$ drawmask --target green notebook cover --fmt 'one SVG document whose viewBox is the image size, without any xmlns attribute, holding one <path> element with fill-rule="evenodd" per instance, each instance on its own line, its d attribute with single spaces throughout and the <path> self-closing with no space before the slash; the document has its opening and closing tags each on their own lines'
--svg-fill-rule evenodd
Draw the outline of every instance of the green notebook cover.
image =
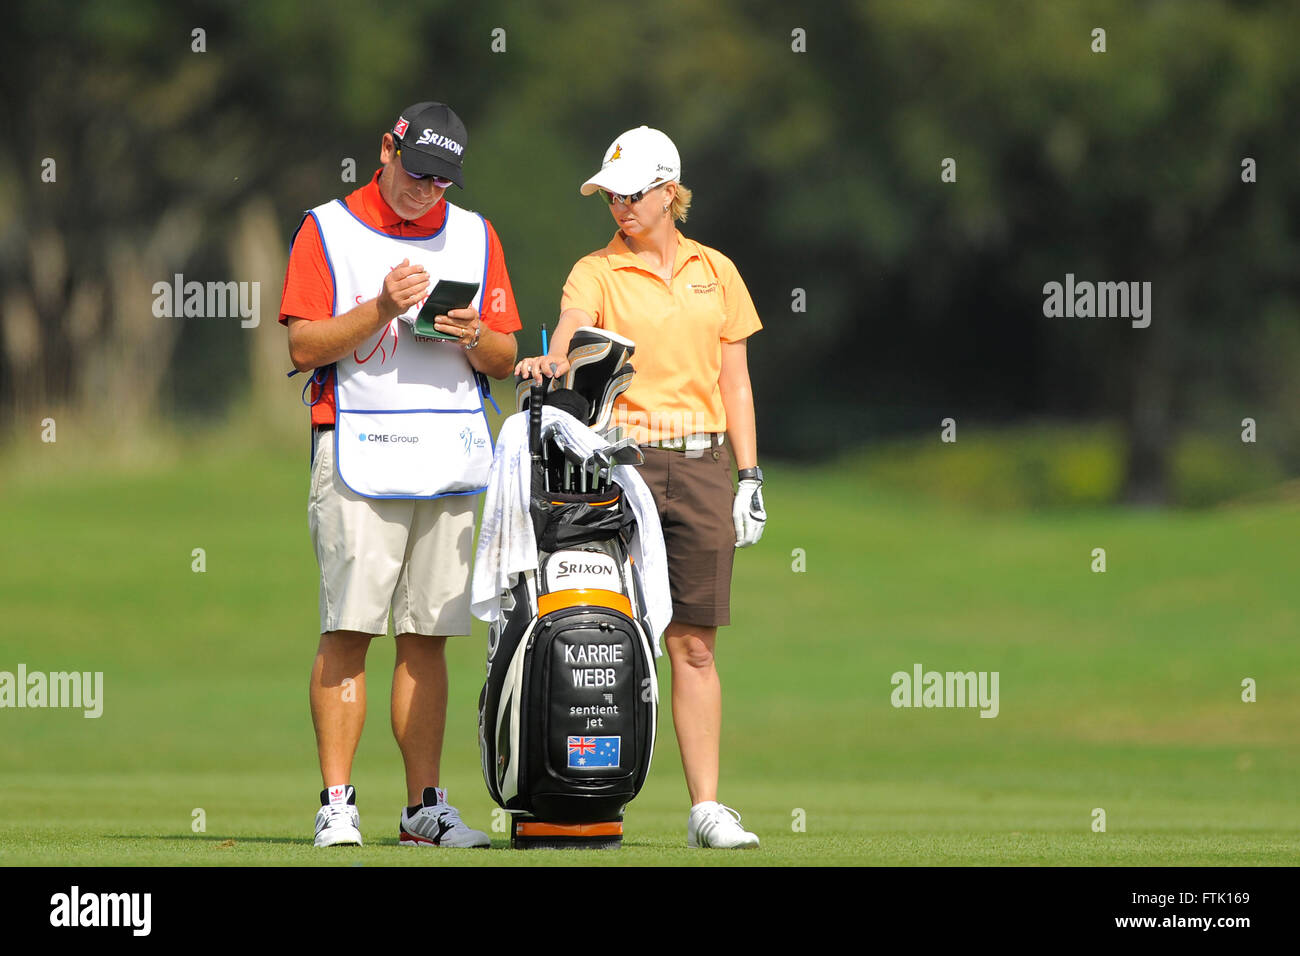
<svg viewBox="0 0 1300 956">
<path fill-rule="evenodd" d="M 439 280 L 430 294 L 415 321 L 414 330 L 416 335 L 424 338 L 457 341 L 457 336 L 443 333 L 436 330 L 434 324 L 436 316 L 446 314 L 452 310 L 468 307 L 472 302 L 479 288 L 479 283 L 448 280 Z"/>
</svg>

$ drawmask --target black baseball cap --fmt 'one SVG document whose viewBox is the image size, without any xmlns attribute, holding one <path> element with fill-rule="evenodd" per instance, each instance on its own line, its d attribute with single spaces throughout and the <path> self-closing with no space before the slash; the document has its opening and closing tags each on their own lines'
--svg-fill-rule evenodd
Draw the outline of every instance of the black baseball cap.
<svg viewBox="0 0 1300 956">
<path fill-rule="evenodd" d="M 417 175 L 431 175 L 449 179 L 463 189 L 462 154 L 467 142 L 467 132 L 463 123 L 451 108 L 441 103 L 427 101 L 415 104 L 402 111 L 391 131 L 402 151 L 401 162 L 405 169 Z"/>
</svg>

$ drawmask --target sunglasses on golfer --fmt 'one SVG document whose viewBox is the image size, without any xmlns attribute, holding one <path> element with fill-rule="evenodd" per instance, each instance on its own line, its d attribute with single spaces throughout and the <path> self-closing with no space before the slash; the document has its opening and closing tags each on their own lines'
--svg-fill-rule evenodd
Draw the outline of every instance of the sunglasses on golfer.
<svg viewBox="0 0 1300 956">
<path fill-rule="evenodd" d="M 445 189 L 453 185 L 452 180 L 430 174 L 416 174 L 411 172 L 403 167 L 403 171 L 411 178 L 418 181 L 431 180 L 432 184 L 436 187 Z M 401 149 L 399 146 L 396 151 L 396 155 L 399 159 L 401 155 Z"/>
<path fill-rule="evenodd" d="M 626 195 L 612 193 L 604 189 L 598 190 L 608 204 L 612 205 L 616 203 L 631 205 L 639 201 L 648 193 L 667 184 L 665 182 L 660 182 L 648 187 L 634 194 Z"/>
</svg>

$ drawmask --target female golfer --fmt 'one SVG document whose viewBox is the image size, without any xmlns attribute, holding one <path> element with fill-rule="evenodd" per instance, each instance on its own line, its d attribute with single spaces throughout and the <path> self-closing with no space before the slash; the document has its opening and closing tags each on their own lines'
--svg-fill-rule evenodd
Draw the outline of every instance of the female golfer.
<svg viewBox="0 0 1300 956">
<path fill-rule="evenodd" d="M 560 318 L 547 355 L 519 361 L 515 371 L 540 383 L 543 375 L 564 375 L 570 338 L 580 326 L 597 326 L 634 340 L 636 374 L 616 409 L 614 423 L 623 425 L 643 446 L 646 462 L 640 469 L 656 500 L 664 533 L 674 614 L 664 636 L 671 665 L 672 711 L 691 804 L 687 828 L 687 846 L 706 848 L 757 848 L 760 839 L 740 826 L 740 815 L 717 801 L 722 693 L 714 659 L 717 628 L 728 623 L 734 549 L 758 542 L 765 521 L 756 448 L 755 417 L 746 353 L 746 338 L 762 327 L 746 287 L 729 258 L 680 234 L 674 221 L 686 221 L 692 193 L 680 183 L 679 151 L 664 133 L 642 126 L 624 133 L 607 149 L 600 171 L 581 186 L 583 196 L 600 191 L 619 230 L 606 247 L 583 258 L 573 267 L 563 290 Z M 739 469 L 739 491 L 732 497 L 732 460 Z"/>
</svg>

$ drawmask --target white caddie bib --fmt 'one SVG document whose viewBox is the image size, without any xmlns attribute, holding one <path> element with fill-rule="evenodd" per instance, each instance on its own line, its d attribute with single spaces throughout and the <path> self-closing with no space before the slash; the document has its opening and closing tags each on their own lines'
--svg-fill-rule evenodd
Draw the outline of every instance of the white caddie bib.
<svg viewBox="0 0 1300 956">
<path fill-rule="evenodd" d="M 378 498 L 431 498 L 445 495 L 481 493 L 486 486 L 494 451 L 478 380 L 460 344 L 416 339 L 410 324 L 399 316 L 335 365 L 336 426 L 334 431 L 336 468 L 345 484 L 359 495 Z M 486 277 L 488 246 L 486 225 L 479 215 L 448 203 L 444 227 L 432 237 L 399 239 L 377 231 L 356 218 L 340 199 L 312 209 L 335 283 L 334 316 L 378 295 L 386 275 L 405 258 L 427 269 L 431 289 L 442 279 L 480 283 L 473 304 L 480 312 Z M 413 322 L 424 300 L 409 309 L 406 318 Z"/>
</svg>

